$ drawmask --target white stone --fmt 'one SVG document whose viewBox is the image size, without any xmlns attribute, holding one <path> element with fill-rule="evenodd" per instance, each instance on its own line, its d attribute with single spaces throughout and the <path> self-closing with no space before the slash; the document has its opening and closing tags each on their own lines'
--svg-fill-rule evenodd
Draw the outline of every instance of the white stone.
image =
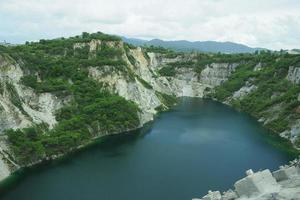
<svg viewBox="0 0 300 200">
<path fill-rule="evenodd" d="M 213 191 L 215 192 L 209 191 L 209 193 L 201 199 L 204 200 L 221 200 L 221 193 L 218 191 Z"/>
<path fill-rule="evenodd" d="M 262 67 L 262 63 L 260 62 L 254 67 L 254 71 L 261 71 Z"/>
<path fill-rule="evenodd" d="M 257 89 L 257 86 L 253 85 L 248 82 L 246 82 L 246 84 L 237 91 L 235 91 L 233 95 L 233 99 L 241 99 L 243 98 Z"/>
<path fill-rule="evenodd" d="M 265 170 L 263 171 L 257 172 L 242 179 L 236 182 L 234 185 L 236 191 L 239 196 L 247 196 L 245 197 L 257 196 L 261 194 L 263 194 L 269 191 L 275 191 L 279 189 L 279 186 L 269 170 Z"/>
<path fill-rule="evenodd" d="M 249 176 L 255 173 L 252 171 L 254 170 L 250 169 L 246 171 L 246 175 Z"/>
<path fill-rule="evenodd" d="M 298 170 L 295 166 L 291 166 L 291 167 L 280 169 L 276 171 L 275 171 L 272 173 L 277 182 L 285 180 L 290 179 L 296 176 L 300 176 L 298 174 Z"/>
<path fill-rule="evenodd" d="M 222 194 L 222 200 L 233 200 L 239 197 L 237 195 L 236 193 L 237 192 L 235 192 L 230 189 L 230 190 L 227 191 Z"/>
</svg>

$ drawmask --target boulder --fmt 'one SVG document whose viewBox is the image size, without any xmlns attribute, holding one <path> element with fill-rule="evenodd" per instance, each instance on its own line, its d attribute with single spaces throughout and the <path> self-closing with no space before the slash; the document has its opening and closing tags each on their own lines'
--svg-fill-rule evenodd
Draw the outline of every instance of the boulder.
<svg viewBox="0 0 300 200">
<path fill-rule="evenodd" d="M 257 196 L 271 191 L 275 191 L 279 189 L 279 186 L 275 179 L 272 175 L 270 171 L 271 170 L 263 170 L 265 171 L 261 171 L 251 174 L 251 173 L 246 177 L 238 181 L 234 184 L 235 189 L 237 193 L 240 197 L 244 196 L 248 197 Z"/>
<path fill-rule="evenodd" d="M 221 200 L 221 194 L 219 191 L 215 191 L 211 192 L 213 191 L 209 191 L 207 195 L 202 198 L 202 200 Z"/>
<path fill-rule="evenodd" d="M 279 170 L 273 172 L 273 175 L 277 182 L 278 182 L 290 179 L 293 177 L 297 176 L 298 174 L 298 170 L 295 166 L 291 166 L 291 167 L 279 169 Z"/>
</svg>

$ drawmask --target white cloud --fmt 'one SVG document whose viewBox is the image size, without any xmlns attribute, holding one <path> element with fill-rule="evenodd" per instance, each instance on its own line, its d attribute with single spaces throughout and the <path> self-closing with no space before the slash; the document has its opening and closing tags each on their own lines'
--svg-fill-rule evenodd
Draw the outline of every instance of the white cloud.
<svg viewBox="0 0 300 200">
<path fill-rule="evenodd" d="M 197 41 L 210 40 L 239 42 L 252 46 L 257 46 L 275 49 L 286 48 L 300 48 L 300 2 L 296 0 L 254 0 L 250 1 L 230 0 L 150 0 L 63 0 L 0 0 L 0 40 L 5 40 L 13 42 L 23 42 L 27 40 L 33 40 L 78 34 L 84 31 L 92 32 L 98 31 L 140 38 L 159 38 L 171 40 L 182 39 Z"/>
</svg>

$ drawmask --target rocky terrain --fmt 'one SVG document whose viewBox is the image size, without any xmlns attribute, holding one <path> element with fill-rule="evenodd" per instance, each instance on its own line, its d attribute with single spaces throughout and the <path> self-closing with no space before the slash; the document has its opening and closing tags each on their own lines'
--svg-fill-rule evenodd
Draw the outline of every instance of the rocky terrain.
<svg viewBox="0 0 300 200">
<path fill-rule="evenodd" d="M 175 102 L 177 97 L 187 96 L 194 97 L 211 97 L 242 110 L 248 111 L 237 104 L 261 89 L 260 83 L 265 79 L 259 79 L 259 74 L 266 74 L 265 69 L 269 74 L 268 62 L 279 62 L 280 55 L 270 58 L 266 63 L 256 55 L 237 56 L 184 53 L 175 53 L 167 50 L 133 47 L 119 40 L 99 33 L 96 37 L 83 37 L 72 38 L 68 40 L 42 41 L 10 49 L 3 47 L 0 53 L 0 181 L 20 167 L 29 166 L 47 159 L 55 158 L 88 143 L 95 138 L 110 134 L 119 133 L 137 128 L 152 120 L 158 112 L 169 109 Z M 262 109 L 257 115 L 249 112 L 263 122 L 266 126 L 281 116 L 281 106 L 286 99 L 279 99 L 287 93 L 292 100 L 292 106 L 283 117 L 288 123 L 274 131 L 288 139 L 296 146 L 300 133 L 300 126 L 297 109 L 300 91 L 297 87 L 290 93 L 282 91 L 274 92 L 270 98 L 275 99 L 276 103 L 272 102 Z M 290 65 L 287 61 L 284 67 L 290 67 L 282 76 L 292 85 L 298 85 L 300 78 L 299 67 Z M 23 150 L 16 147 L 18 143 L 14 144 L 14 137 L 31 152 L 36 153 L 34 158 L 29 160 L 25 155 L 17 155 Z M 247 69 L 247 76 L 228 92 L 226 87 L 240 75 L 241 69 Z M 39 53 L 45 62 L 35 65 L 32 60 L 39 59 Z M 91 105 L 89 98 L 93 99 L 95 95 L 100 99 Z M 81 90 L 81 88 L 95 87 L 89 93 Z M 67 60 L 65 68 L 54 67 Z M 120 116 L 116 119 L 110 120 L 109 116 L 115 116 L 116 112 Z M 117 112 L 122 110 L 129 115 L 123 116 Z M 57 74 L 67 74 L 57 79 Z M 102 58 L 110 58 L 106 62 L 102 62 Z M 226 95 L 220 95 L 223 90 L 226 90 Z M 104 113 L 95 113 L 107 109 Z M 100 93 L 94 94 L 95 91 L 101 91 Z M 81 136 L 87 131 L 88 135 Z M 92 118 L 95 114 L 99 118 Z M 24 138 L 19 138 L 24 133 Z M 279 73 L 271 71 L 275 75 Z M 76 118 L 70 116 L 76 114 Z M 6 132 L 11 129 L 10 134 Z M 77 66 L 78 62 L 83 63 Z M 67 149 L 65 144 L 69 145 Z"/>
<path fill-rule="evenodd" d="M 196 198 L 192 200 L 241 200 L 245 199 L 250 200 L 300 200 L 300 160 L 294 160 L 289 163 L 289 165 L 281 166 L 279 170 L 272 172 L 268 169 L 260 171 L 254 173 L 251 169 L 246 171 L 247 176 L 242 179 L 237 181 L 234 185 L 234 190 L 229 190 L 225 192 L 221 193 L 220 191 L 209 191 L 207 195 L 206 195 L 200 199 Z"/>
</svg>

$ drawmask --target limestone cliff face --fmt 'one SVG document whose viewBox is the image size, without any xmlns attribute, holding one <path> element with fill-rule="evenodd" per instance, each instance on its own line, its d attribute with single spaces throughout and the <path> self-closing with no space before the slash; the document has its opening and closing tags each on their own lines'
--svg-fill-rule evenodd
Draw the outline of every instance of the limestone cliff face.
<svg viewBox="0 0 300 200">
<path fill-rule="evenodd" d="M 290 66 L 289 69 L 287 77 L 288 80 L 295 84 L 296 84 L 300 83 L 300 68 L 298 67 Z"/>
<path fill-rule="evenodd" d="M 235 71 L 235 70 L 238 65 L 237 63 L 230 64 L 228 63 L 212 63 L 212 64 L 207 66 L 201 73 L 201 82 L 211 86 L 213 87 L 218 86 L 227 80 L 231 73 Z"/>
<path fill-rule="evenodd" d="M 19 64 L 13 60 L 9 57 L 0 55 L 0 70 L 1 74 L 0 81 L 1 88 L 0 101 L 0 134 L 6 129 L 12 128 L 15 129 L 20 128 L 27 127 L 35 123 L 43 123 L 47 124 L 50 128 L 57 123 L 54 115 L 55 111 L 62 107 L 66 103 L 67 99 L 61 99 L 50 93 L 45 93 L 39 94 L 35 93 L 32 89 L 25 86 L 21 84 L 21 78 L 25 75 Z"/>
<path fill-rule="evenodd" d="M 127 79 L 126 75 L 120 73 L 116 73 L 110 74 L 105 72 L 110 69 L 109 65 L 100 70 L 96 67 L 90 67 L 89 71 L 89 75 L 96 80 L 100 82 L 105 83 L 105 85 L 110 91 L 136 103 L 140 107 L 141 111 L 140 121 L 141 125 L 153 119 L 153 117 L 156 113 L 155 108 L 162 104 L 156 95 L 154 90 L 144 87 L 135 77 L 132 81 Z"/>
<path fill-rule="evenodd" d="M 297 120 L 290 123 L 290 129 L 285 131 L 280 134 L 281 136 L 289 139 L 294 143 L 300 136 L 300 120 Z M 287 81 L 288 80 L 294 84 L 299 84 L 300 82 L 300 68 L 298 67 L 290 66 L 289 69 L 287 77 Z M 299 99 L 300 93 L 298 96 L 298 102 L 300 102 L 300 97 Z"/>
</svg>

